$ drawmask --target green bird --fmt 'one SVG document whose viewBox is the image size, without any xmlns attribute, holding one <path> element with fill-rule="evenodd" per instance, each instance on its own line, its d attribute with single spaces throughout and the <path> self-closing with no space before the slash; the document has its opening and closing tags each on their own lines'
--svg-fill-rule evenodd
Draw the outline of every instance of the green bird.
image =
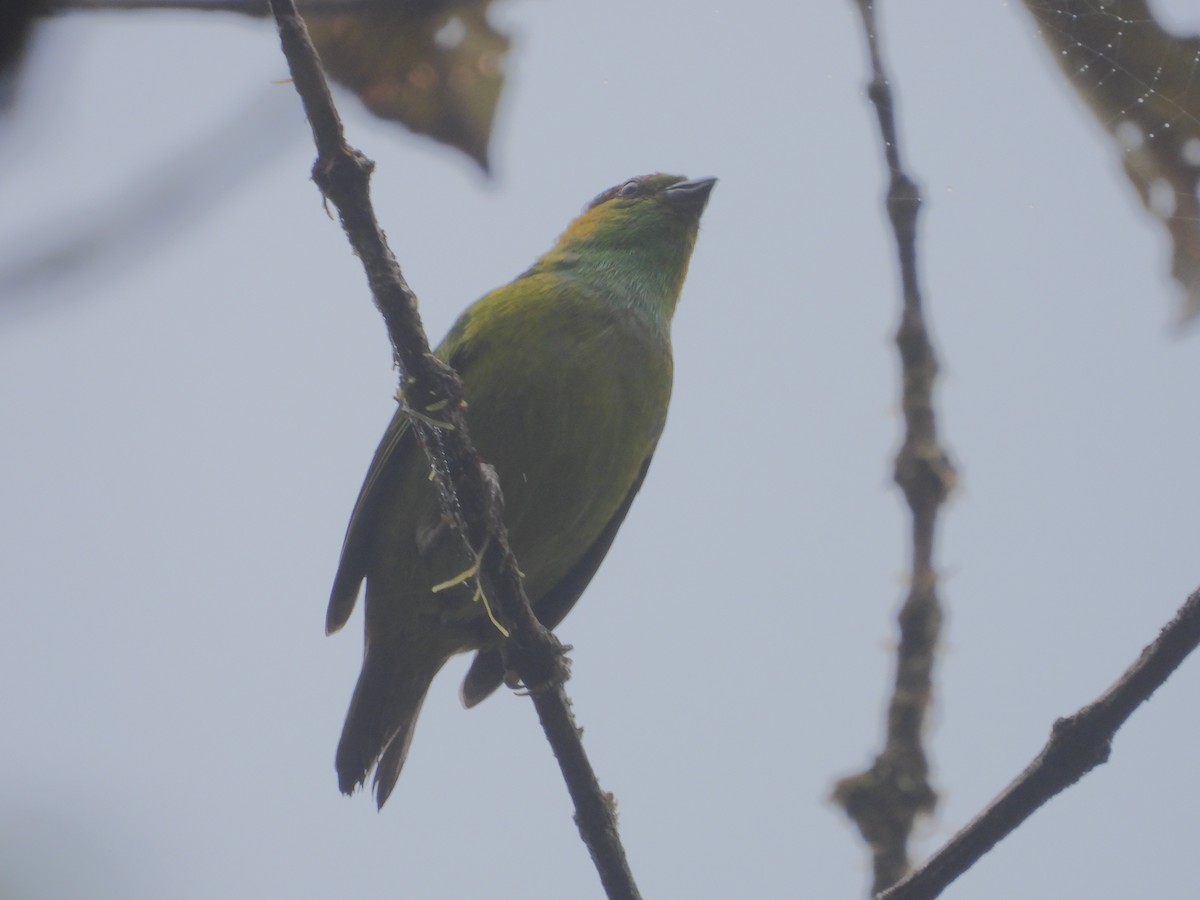
<svg viewBox="0 0 1200 900">
<path fill-rule="evenodd" d="M 597 571 L 642 484 L 665 423 L 673 376 L 670 325 L 684 282 L 702 213 L 716 180 L 657 174 L 627 180 L 596 197 L 546 254 L 514 281 L 485 295 L 463 313 L 435 352 L 463 378 L 468 429 L 482 458 L 496 468 L 504 498 L 504 519 L 534 612 L 549 629 L 561 623 Z M 465 707 L 475 706 L 501 685 L 505 673 L 499 649 L 502 636 L 468 582 L 446 587 L 471 566 L 470 554 L 441 511 L 429 464 L 403 409 L 397 410 L 374 456 L 349 522 L 327 612 L 326 633 L 339 631 L 352 613 L 362 581 L 366 581 L 364 660 L 335 756 L 340 788 L 347 795 L 363 784 L 373 765 L 376 800 L 381 808 L 395 786 L 410 744 L 416 719 L 432 680 L 448 659 L 459 652 L 477 651 L 460 693 Z"/>
</svg>

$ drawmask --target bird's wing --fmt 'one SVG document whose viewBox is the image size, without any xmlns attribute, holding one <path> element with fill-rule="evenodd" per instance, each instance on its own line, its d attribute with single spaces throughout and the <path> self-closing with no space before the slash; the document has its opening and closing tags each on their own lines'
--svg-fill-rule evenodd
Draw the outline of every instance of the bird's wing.
<svg viewBox="0 0 1200 900">
<path fill-rule="evenodd" d="M 556 585 L 550 589 L 536 605 L 534 612 L 545 627 L 552 629 L 562 622 L 591 581 L 610 548 L 645 478 L 653 457 L 653 448 L 644 461 L 637 476 L 622 502 L 600 534 L 578 561 Z M 468 709 L 479 703 L 497 689 L 503 682 L 504 668 L 499 649 L 480 650 L 476 655 L 465 678 L 461 691 L 461 700 Z"/>
<path fill-rule="evenodd" d="M 375 453 L 349 521 L 327 611 L 326 633 L 331 634 L 340 629 L 350 617 L 356 603 L 361 583 L 366 575 L 374 508 L 381 494 L 381 482 L 388 474 L 402 469 L 398 462 L 402 457 L 418 449 L 408 415 L 399 408 L 390 423 Z"/>
<path fill-rule="evenodd" d="M 373 509 L 387 492 L 384 488 L 385 481 L 402 473 L 406 467 L 405 461 L 412 453 L 421 453 L 408 414 L 401 408 L 396 411 L 377 448 L 350 518 L 327 610 L 326 633 L 331 634 L 343 627 L 353 611 L 361 584 L 366 575 L 371 545 L 371 532 L 377 520 Z M 475 357 L 471 343 L 465 338 L 470 309 L 455 324 L 435 352 L 436 356 L 453 366 L 463 376 Z"/>
</svg>

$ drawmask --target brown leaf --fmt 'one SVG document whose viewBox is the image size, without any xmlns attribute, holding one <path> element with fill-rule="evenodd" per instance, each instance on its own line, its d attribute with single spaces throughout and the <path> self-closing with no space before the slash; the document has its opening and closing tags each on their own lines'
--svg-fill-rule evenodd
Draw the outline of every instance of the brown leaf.
<svg viewBox="0 0 1200 900">
<path fill-rule="evenodd" d="M 1158 24 L 1144 0 L 1025 0 L 1025 5 L 1037 21 L 1040 32 L 1066 76 L 1119 146 L 1126 172 L 1146 208 L 1165 225 L 1173 242 L 1172 274 L 1184 290 L 1181 320 L 1186 323 L 1200 313 L 1200 39 L 1173 36 Z"/>
<path fill-rule="evenodd" d="M 493 29 L 487 19 L 488 0 L 452 3 L 422 2 L 383 2 L 366 4 L 352 12 L 306 15 L 307 26 L 329 76 L 353 90 L 376 116 L 397 121 L 413 130 L 464 151 L 486 171 L 491 127 L 504 79 L 503 64 L 511 40 Z"/>
</svg>

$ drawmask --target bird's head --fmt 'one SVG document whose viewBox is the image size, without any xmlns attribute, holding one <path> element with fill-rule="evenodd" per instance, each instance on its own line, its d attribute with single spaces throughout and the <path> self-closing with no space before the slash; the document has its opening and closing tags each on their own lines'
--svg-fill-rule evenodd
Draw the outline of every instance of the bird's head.
<svg viewBox="0 0 1200 900">
<path fill-rule="evenodd" d="M 629 179 L 599 194 L 561 236 L 556 246 L 539 261 L 538 270 L 573 271 L 599 286 L 627 296 L 638 305 L 652 305 L 658 317 L 669 320 L 681 290 L 698 230 L 699 222 L 716 179 L 711 177 L 691 180 L 676 175 L 654 174 Z"/>
<path fill-rule="evenodd" d="M 686 245 L 685 253 L 690 253 L 698 228 L 700 218 L 716 179 L 710 178 L 691 180 L 676 175 L 655 174 L 632 178 L 601 193 L 587 205 L 584 211 L 564 232 L 559 243 L 577 251 L 619 249 L 628 250 L 642 248 L 648 243 Z"/>
</svg>

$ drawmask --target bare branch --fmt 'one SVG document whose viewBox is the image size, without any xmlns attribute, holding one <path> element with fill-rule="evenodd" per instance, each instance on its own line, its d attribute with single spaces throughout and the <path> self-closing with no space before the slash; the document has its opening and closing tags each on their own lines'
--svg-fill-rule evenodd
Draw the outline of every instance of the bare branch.
<svg viewBox="0 0 1200 900">
<path fill-rule="evenodd" d="M 462 385 L 456 373 L 433 356 L 418 315 L 416 302 L 376 220 L 370 200 L 368 184 L 373 163 L 347 145 L 327 85 L 305 27 L 292 0 L 270 0 L 297 92 L 301 96 L 319 153 L 312 176 L 325 197 L 337 208 L 343 228 L 363 264 L 376 304 L 385 320 L 401 375 L 399 400 L 416 413 L 412 422 L 433 466 L 446 513 L 454 520 L 476 559 L 495 614 L 511 635 L 502 644 L 506 664 L 532 692 L 534 702 L 576 807 L 576 822 L 598 870 L 607 895 L 614 900 L 640 900 L 619 839 L 611 797 L 601 791 L 584 750 L 562 684 L 568 675 L 563 645 L 532 614 L 502 520 L 499 485 L 470 442 L 463 413 Z M 436 426 L 433 421 L 449 422 L 449 427 Z"/>
<path fill-rule="evenodd" d="M 912 570 L 910 591 L 899 614 L 900 635 L 894 690 L 889 704 L 885 745 L 868 771 L 838 781 L 833 796 L 855 822 L 874 856 L 874 893 L 894 883 L 909 869 L 908 842 L 916 816 L 933 808 L 937 797 L 928 780 L 928 762 L 921 740 L 932 691 L 932 672 L 942 617 L 932 556 L 937 512 L 956 482 L 954 469 L 938 440 L 932 395 L 938 365 L 925 322 L 917 272 L 916 222 L 921 200 L 918 187 L 905 172 L 901 162 L 892 95 L 881 55 L 873 2 L 856 0 L 864 27 L 873 75 L 867 92 L 876 110 L 890 176 L 886 205 L 897 245 L 903 294 L 903 310 L 896 340 L 902 363 L 905 438 L 895 460 L 894 476 L 912 512 Z"/>
<path fill-rule="evenodd" d="M 1029 765 L 990 805 L 920 868 L 880 896 L 878 900 L 927 900 L 936 896 L 1045 803 L 1109 758 L 1113 736 L 1139 705 L 1150 698 L 1200 642 L 1200 588 L 1191 595 L 1159 636 L 1103 695 L 1069 717 L 1056 720 L 1045 748 Z"/>
</svg>

